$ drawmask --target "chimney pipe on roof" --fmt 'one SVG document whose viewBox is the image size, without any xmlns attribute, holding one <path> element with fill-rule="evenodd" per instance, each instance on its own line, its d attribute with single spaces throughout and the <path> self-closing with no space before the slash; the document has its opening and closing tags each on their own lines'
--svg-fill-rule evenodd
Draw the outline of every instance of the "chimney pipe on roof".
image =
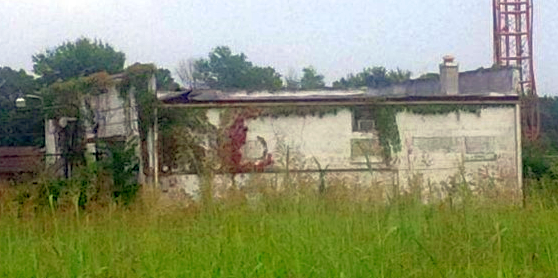
<svg viewBox="0 0 558 278">
<path fill-rule="evenodd" d="M 459 74 L 458 63 L 455 62 L 455 58 L 451 55 L 447 55 L 443 57 L 443 61 L 440 65 L 440 75 L 441 95 L 455 95 L 459 94 Z"/>
</svg>

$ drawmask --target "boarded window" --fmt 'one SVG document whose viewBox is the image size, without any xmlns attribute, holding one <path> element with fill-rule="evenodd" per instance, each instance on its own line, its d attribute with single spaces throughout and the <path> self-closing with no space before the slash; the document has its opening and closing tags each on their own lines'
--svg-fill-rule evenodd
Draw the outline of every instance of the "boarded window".
<svg viewBox="0 0 558 278">
<path fill-rule="evenodd" d="M 495 137 L 485 136 L 478 136 L 476 137 L 465 137 L 465 143 L 466 153 L 465 157 L 466 161 L 481 161 L 494 160 L 497 158 L 496 151 L 496 142 Z"/>
<path fill-rule="evenodd" d="M 362 159 L 367 156 L 370 158 L 377 157 L 381 156 L 381 148 L 378 140 L 374 139 L 362 139 L 351 139 L 351 159 Z"/>
<path fill-rule="evenodd" d="M 425 152 L 438 152 L 453 153 L 457 153 L 461 152 L 462 146 L 462 137 L 413 137 L 413 146 L 418 149 Z"/>
<path fill-rule="evenodd" d="M 495 139 L 494 137 L 484 136 L 479 136 L 477 137 L 466 137 L 465 139 L 466 153 L 469 154 L 481 154 L 494 153 L 495 151 Z"/>
<path fill-rule="evenodd" d="M 353 132 L 373 132 L 375 129 L 375 122 L 373 118 L 369 107 L 358 107 L 353 109 L 353 113 L 352 128 Z"/>
</svg>

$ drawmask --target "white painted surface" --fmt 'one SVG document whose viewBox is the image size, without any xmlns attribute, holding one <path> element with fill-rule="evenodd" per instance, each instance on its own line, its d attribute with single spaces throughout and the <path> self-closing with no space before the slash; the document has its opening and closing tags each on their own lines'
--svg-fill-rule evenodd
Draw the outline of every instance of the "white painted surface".
<svg viewBox="0 0 558 278">
<path fill-rule="evenodd" d="M 138 132 L 137 121 L 138 118 L 135 106 L 135 101 L 131 100 L 131 108 L 127 106 L 124 99 L 120 98 L 118 92 L 115 87 L 111 87 L 107 93 L 91 96 L 89 101 L 91 106 L 91 110 L 95 112 L 95 122 L 99 124 L 97 135 L 98 138 L 107 138 L 117 136 L 125 136 L 125 137 Z M 94 139 L 95 135 L 90 127 L 87 131 L 87 139 Z"/>
<path fill-rule="evenodd" d="M 408 178 L 419 175 L 424 183 L 435 184 L 439 187 L 444 183 L 449 183 L 452 177 L 464 172 L 471 186 L 479 186 L 479 179 L 486 181 L 496 181 L 514 191 L 520 191 L 521 170 L 516 160 L 519 155 L 517 129 L 515 106 L 500 107 L 483 109 L 480 114 L 462 112 L 443 115 L 420 115 L 403 112 L 396 116 L 402 146 L 401 151 L 394 156 L 393 167 L 398 170 L 401 190 L 405 190 Z M 352 112 L 348 109 L 343 109 L 334 114 L 328 114 L 322 117 L 314 116 L 299 117 L 295 116 L 273 118 L 265 117 L 247 121 L 248 130 L 247 137 L 248 145 L 256 144 L 258 136 L 265 139 L 268 149 L 275 161 L 273 168 L 280 170 L 285 169 L 286 150 L 288 145 L 291 160 L 290 169 L 318 169 L 314 157 L 321 165 L 322 169 L 327 166 L 329 170 L 348 170 L 353 169 L 358 171 L 341 174 L 354 182 L 362 184 L 362 178 L 355 178 L 363 174 L 361 170 L 367 168 L 366 164 L 351 158 L 351 139 L 360 138 L 376 138 L 374 133 L 352 132 Z M 190 178 L 182 181 L 179 177 L 175 182 L 191 191 L 194 186 Z M 217 109 L 211 109 L 207 113 L 213 123 L 221 111 Z M 372 167 L 385 168 L 378 157 Z M 253 152 L 260 149 L 256 148 L 248 151 L 251 157 L 258 157 Z M 448 142 L 452 144 L 448 149 L 442 146 Z"/>
<path fill-rule="evenodd" d="M 286 147 L 288 147 L 290 156 L 295 157 L 300 156 L 304 165 L 298 165 L 299 168 L 317 168 L 312 158 L 316 158 L 323 167 L 329 165 L 330 169 L 335 168 L 344 168 L 353 167 L 350 163 L 350 140 L 353 136 L 352 131 L 352 127 L 351 112 L 347 109 L 338 111 L 337 115 L 328 114 L 322 117 L 314 116 L 300 117 L 294 116 L 274 118 L 270 117 L 265 117 L 247 121 L 248 130 L 247 139 L 250 141 L 257 140 L 257 136 L 264 138 L 267 143 L 269 151 L 278 163 L 282 163 L 286 156 Z"/>
</svg>

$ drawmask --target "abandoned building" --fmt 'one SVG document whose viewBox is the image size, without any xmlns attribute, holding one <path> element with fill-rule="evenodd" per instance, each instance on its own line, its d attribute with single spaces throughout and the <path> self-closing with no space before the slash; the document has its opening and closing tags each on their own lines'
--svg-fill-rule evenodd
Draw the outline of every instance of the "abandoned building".
<svg viewBox="0 0 558 278">
<path fill-rule="evenodd" d="M 374 189 L 384 198 L 417 189 L 423 198 L 444 198 L 462 184 L 479 193 L 492 190 L 519 200 L 522 190 L 520 102 L 518 92 L 519 72 L 512 68 L 483 69 L 467 72 L 459 72 L 457 63 L 447 56 L 440 66 L 440 76 L 427 79 L 417 79 L 378 89 L 367 88 L 346 90 L 287 91 L 275 92 L 227 92 L 205 89 L 176 92 L 157 92 L 157 97 L 161 103 L 155 111 L 155 118 L 135 152 L 140 159 L 140 182 L 159 184 L 164 191 L 182 192 L 195 198 L 199 197 L 202 167 L 206 167 L 215 174 L 212 181 L 217 196 L 232 185 L 242 188 L 254 183 L 279 188 L 293 181 L 309 184 L 322 189 L 334 185 Z M 139 135 L 139 120 L 136 102 L 132 93 L 124 100 L 114 86 L 102 93 L 89 96 L 87 102 L 90 110 L 94 112 L 94 126 L 87 126 L 85 138 L 89 154 L 95 154 L 98 140 L 123 142 Z M 71 117 L 48 121 L 46 140 L 47 165 L 59 163 L 64 141 L 61 131 L 71 125 Z M 163 131 L 158 122 L 162 115 L 171 110 L 181 118 L 182 125 Z M 147 84 L 149 92 L 156 92 L 156 80 L 152 77 Z M 118 82 L 119 74 L 111 77 Z M 187 113 L 183 117 L 176 109 Z"/>
<path fill-rule="evenodd" d="M 413 80 L 381 89 L 337 90 L 283 92 L 223 92 L 211 90 L 194 90 L 176 93 L 159 93 L 158 97 L 163 104 L 160 110 L 177 108 L 201 112 L 215 129 L 211 132 L 231 137 L 236 132 L 240 154 L 230 151 L 234 157 L 220 163 L 220 172 L 213 178 L 216 194 L 233 183 L 240 188 L 255 180 L 264 181 L 273 186 L 281 186 L 287 179 L 302 178 L 318 185 L 321 181 L 342 183 L 348 186 L 371 187 L 379 189 L 385 198 L 397 191 L 410 191 L 414 181 L 420 184 L 423 198 L 439 198 L 451 193 L 459 183 L 465 183 L 474 191 L 482 192 L 488 188 L 497 188 L 498 192 L 519 199 L 522 191 L 521 138 L 520 109 L 518 91 L 518 71 L 512 68 L 484 69 L 459 73 L 457 62 L 446 56 L 440 67 L 439 78 Z M 199 194 L 200 179 L 193 167 L 163 159 L 159 163 L 161 171 L 160 183 L 163 189 L 176 189 L 194 196 Z M 233 159 L 236 167 L 222 168 Z M 159 150 L 165 150 L 164 140 L 160 140 Z M 213 134 L 200 134 L 207 141 Z M 207 151 L 211 146 L 200 144 Z"/>
<path fill-rule="evenodd" d="M 101 93 L 85 95 L 81 100 L 82 104 L 80 108 L 83 114 L 91 114 L 91 119 L 83 122 L 85 129 L 83 134 L 87 158 L 94 161 L 99 152 L 98 143 L 109 144 L 118 144 L 124 147 L 127 141 L 140 136 L 138 111 L 136 100 L 132 88 L 127 92 L 127 96 L 123 98 L 116 85 L 122 81 L 124 74 L 116 74 L 109 77 L 112 84 Z M 73 132 L 76 128 L 76 118 L 68 117 L 59 117 L 55 119 L 48 119 L 45 131 L 46 166 L 53 172 L 61 176 L 71 177 L 72 167 L 64 157 L 74 146 L 69 145 L 72 141 Z M 140 159 L 139 176 L 139 181 L 144 184 L 147 179 L 146 175 L 152 176 L 153 162 L 153 131 L 149 130 L 143 144 L 139 144 L 135 153 L 139 157 L 146 153 L 144 159 Z M 152 76 L 147 82 L 148 91 L 156 92 L 156 77 Z"/>
</svg>

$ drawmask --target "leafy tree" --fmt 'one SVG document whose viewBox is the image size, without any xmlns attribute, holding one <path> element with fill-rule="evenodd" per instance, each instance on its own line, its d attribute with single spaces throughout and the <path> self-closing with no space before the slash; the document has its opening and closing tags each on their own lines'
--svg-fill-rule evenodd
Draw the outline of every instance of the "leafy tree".
<svg viewBox="0 0 558 278">
<path fill-rule="evenodd" d="M 16 71 L 8 67 L 0 67 L 0 146 L 23 146 L 43 143 L 43 118 L 40 109 L 27 109 L 20 111 L 16 110 L 15 103 L 15 99 L 25 94 L 31 94 L 36 90 L 37 86 L 36 82 L 33 76 L 27 74 L 24 70 Z M 29 99 L 29 106 L 36 105 L 40 107 L 40 101 Z"/>
<path fill-rule="evenodd" d="M 362 74 L 357 74 L 356 76 L 353 74 L 349 74 L 346 78 L 344 77 L 337 81 L 334 81 L 332 85 L 335 88 L 340 89 L 355 88 L 364 87 L 366 83 L 365 82 Z"/>
<path fill-rule="evenodd" d="M 410 80 L 412 74 L 410 71 L 398 69 L 389 71 L 388 75 L 387 76 L 388 81 L 392 84 L 395 84 L 404 82 L 408 80 Z"/>
<path fill-rule="evenodd" d="M 418 77 L 419 80 L 426 80 L 435 79 L 439 79 L 440 75 L 437 73 L 425 73 Z"/>
<path fill-rule="evenodd" d="M 545 96 L 539 98 L 540 119 L 541 123 L 541 141 L 547 143 L 549 151 L 553 154 L 558 154 L 558 97 L 553 97 Z"/>
<path fill-rule="evenodd" d="M 44 85 L 49 85 L 59 80 L 67 80 L 75 77 L 84 76 L 94 73 L 104 71 L 110 74 L 118 73 L 123 71 L 125 59 L 125 54 L 116 50 L 108 44 L 96 40 L 92 41 L 87 38 L 81 38 L 73 42 L 66 42 L 53 49 L 46 50 L 44 53 L 35 54 L 32 58 L 34 64 L 33 69 L 36 74 L 41 76 L 40 80 Z"/>
<path fill-rule="evenodd" d="M 316 70 L 311 66 L 308 66 L 310 67 L 303 68 L 303 76 L 300 82 L 301 86 L 301 89 L 306 90 L 310 90 L 324 88 L 325 84 L 323 80 L 325 76 L 317 74 Z"/>
<path fill-rule="evenodd" d="M 209 59 L 202 59 L 195 61 L 194 66 L 195 70 L 194 79 L 201 80 L 208 86 L 215 89 L 233 89 L 256 90 L 277 90 L 281 88 L 282 84 L 281 76 L 271 67 L 258 67 L 249 62 L 245 54 L 233 54 L 229 48 L 225 46 L 219 46 L 209 53 Z"/>
<path fill-rule="evenodd" d="M 169 69 L 160 68 L 155 71 L 156 82 L 157 84 L 157 90 L 175 91 L 179 89 L 179 84 L 177 84 L 173 78 L 171 73 Z"/>
<path fill-rule="evenodd" d="M 399 69 L 389 71 L 383 67 L 373 67 L 371 68 L 366 68 L 361 72 L 355 75 L 350 74 L 346 77 L 334 82 L 333 85 L 334 88 L 358 88 L 362 87 L 377 88 L 382 88 L 409 80 L 411 76 L 411 72 Z"/>
</svg>

